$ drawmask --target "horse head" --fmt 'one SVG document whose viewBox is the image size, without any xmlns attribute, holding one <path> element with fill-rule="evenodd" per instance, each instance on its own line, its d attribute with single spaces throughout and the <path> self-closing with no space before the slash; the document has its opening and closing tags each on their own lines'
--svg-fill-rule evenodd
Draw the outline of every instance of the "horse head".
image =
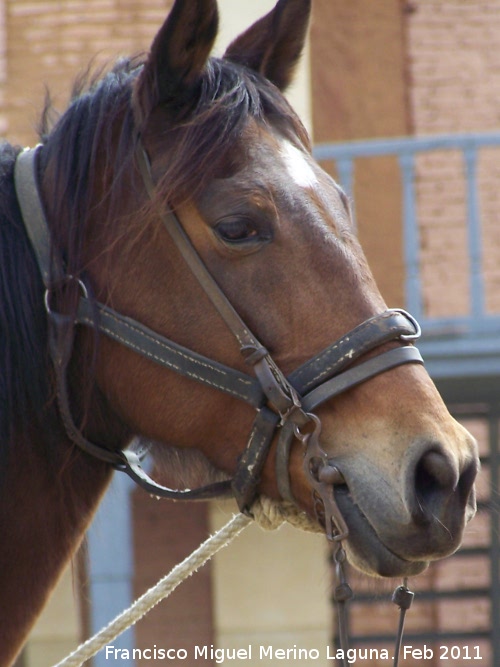
<svg viewBox="0 0 500 667">
<path fill-rule="evenodd" d="M 258 398 L 253 403 L 219 387 L 211 374 L 198 384 L 194 372 L 183 374 L 120 342 L 119 336 L 102 336 L 94 353 L 92 328 L 78 329 L 69 380 L 77 412 L 86 414 L 85 436 L 108 450 L 122 449 L 134 434 L 152 441 L 157 457 L 170 447 L 199 452 L 223 480 L 252 473 L 254 486 L 241 505 L 249 512 L 255 492 L 280 501 L 285 493 L 304 512 L 316 517 L 310 481 L 334 466 L 336 477 L 322 477 L 347 528 L 346 548 L 350 560 L 362 570 L 379 575 L 416 574 L 431 560 L 451 554 L 460 544 L 463 528 L 475 511 L 473 484 L 478 465 L 475 444 L 470 435 L 451 417 L 412 345 L 417 325 L 402 311 L 387 311 L 353 230 L 349 202 L 340 187 L 314 162 L 307 133 L 282 94 L 290 83 L 304 43 L 310 7 L 308 0 L 280 0 L 274 9 L 234 41 L 221 58 L 210 57 L 218 24 L 216 0 L 177 1 L 155 39 L 146 61 L 117 69 L 76 100 L 42 147 L 41 186 L 46 212 L 70 275 L 77 278 L 104 307 L 144 326 L 159 336 L 220 366 L 237 372 L 236 383 L 260 384 Z M 263 433 L 265 418 L 272 423 L 266 436 L 270 448 L 240 468 L 248 433 Z M 95 380 L 87 397 L 78 383 L 78 364 L 87 362 L 95 354 Z M 311 424 L 321 423 L 314 436 L 320 457 L 304 466 L 304 445 L 312 439 Z M 288 427 L 285 482 L 275 470 L 283 466 L 281 434 Z M 65 173 L 77 158 L 84 167 L 73 184 Z M 334 538 L 334 517 L 318 515 Z"/>
</svg>

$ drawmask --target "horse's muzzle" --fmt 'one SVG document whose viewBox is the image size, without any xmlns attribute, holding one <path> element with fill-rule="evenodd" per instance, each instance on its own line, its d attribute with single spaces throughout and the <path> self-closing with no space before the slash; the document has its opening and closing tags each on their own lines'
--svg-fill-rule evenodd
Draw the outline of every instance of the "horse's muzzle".
<svg viewBox="0 0 500 667">
<path fill-rule="evenodd" d="M 349 530 L 349 535 L 345 543 L 350 561 L 358 568 L 372 575 L 387 576 L 413 576 L 424 570 L 430 561 L 449 556 L 459 548 L 465 525 L 474 516 L 476 509 L 474 483 L 479 467 L 478 459 L 474 457 L 459 466 L 436 444 L 419 445 L 413 460 L 407 467 L 402 487 L 388 485 L 386 480 L 377 477 L 373 469 L 370 478 L 359 479 L 355 467 L 346 462 L 340 462 L 338 467 L 346 482 L 334 487 L 336 504 Z"/>
</svg>

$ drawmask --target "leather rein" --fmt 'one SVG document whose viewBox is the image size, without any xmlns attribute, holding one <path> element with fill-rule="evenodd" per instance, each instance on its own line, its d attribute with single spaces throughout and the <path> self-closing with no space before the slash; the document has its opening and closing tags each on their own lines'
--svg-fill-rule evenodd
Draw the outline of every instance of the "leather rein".
<svg viewBox="0 0 500 667">
<path fill-rule="evenodd" d="M 305 444 L 304 465 L 329 539 L 339 542 L 347 536 L 347 527 L 336 505 L 333 488 L 344 480 L 319 444 L 320 422 L 313 412 L 324 402 L 394 367 L 409 363 L 423 363 L 420 353 L 412 344 L 420 335 L 420 327 L 413 317 L 402 310 L 388 310 L 367 320 L 305 363 L 287 378 L 278 367 L 268 351 L 244 323 L 215 281 L 193 246 L 174 211 L 158 211 L 166 230 L 191 271 L 234 336 L 245 360 L 254 373 L 246 374 L 190 350 L 162 336 L 140 323 L 90 298 L 86 287 L 80 278 L 66 275 L 62 259 L 53 255 L 49 229 L 38 188 L 38 157 L 43 145 L 20 153 L 15 164 L 15 187 L 26 230 L 36 257 L 45 288 L 45 303 L 49 325 L 49 345 L 56 376 L 59 409 L 68 437 L 82 450 L 124 472 L 151 494 L 174 499 L 206 499 L 233 494 L 241 511 L 249 515 L 256 497 L 260 476 L 273 440 L 278 435 L 276 470 L 278 488 L 283 499 L 294 502 L 288 471 L 290 449 L 296 436 Z M 111 450 L 88 440 L 76 425 L 71 414 L 67 382 L 67 370 L 72 352 L 76 325 L 88 326 L 162 366 L 248 403 L 257 411 L 246 448 L 241 455 L 233 478 L 191 490 L 174 490 L 160 485 L 149 477 L 140 463 L 144 453 L 141 449 Z M 79 284 L 81 293 L 75 317 L 52 309 L 51 294 L 62 286 L 75 281 Z M 149 197 L 154 199 L 155 187 L 147 154 L 139 139 L 136 150 L 137 165 Z M 360 357 L 392 340 L 403 344 L 353 365 Z"/>
</svg>

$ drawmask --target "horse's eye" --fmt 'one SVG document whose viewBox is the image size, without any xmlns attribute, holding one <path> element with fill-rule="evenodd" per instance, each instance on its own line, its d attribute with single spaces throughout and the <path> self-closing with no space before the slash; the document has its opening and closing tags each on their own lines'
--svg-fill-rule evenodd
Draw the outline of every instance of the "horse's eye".
<svg viewBox="0 0 500 667">
<path fill-rule="evenodd" d="M 258 239 L 258 232 L 251 220 L 243 218 L 236 218 L 219 222 L 215 227 L 215 231 L 219 238 L 226 243 L 235 244 Z"/>
</svg>

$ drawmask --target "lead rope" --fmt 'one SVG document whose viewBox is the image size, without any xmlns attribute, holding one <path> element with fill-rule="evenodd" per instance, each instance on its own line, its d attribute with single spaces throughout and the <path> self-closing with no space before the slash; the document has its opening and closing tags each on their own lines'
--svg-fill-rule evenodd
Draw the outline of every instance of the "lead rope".
<svg viewBox="0 0 500 667">
<path fill-rule="evenodd" d="M 156 585 L 149 589 L 128 608 L 119 615 L 93 637 L 88 640 L 54 667 L 78 667 L 91 658 L 106 645 L 134 624 L 157 604 L 172 593 L 176 587 L 203 565 L 216 553 L 222 548 L 227 545 L 245 528 L 252 522 L 251 518 L 242 514 L 237 514 L 225 526 L 199 546 L 194 552 L 183 561 L 172 569 L 170 573 L 158 581 Z"/>
<path fill-rule="evenodd" d="M 120 614 L 99 632 L 53 667 L 79 667 L 114 639 L 138 621 L 157 604 L 171 594 L 175 588 L 203 565 L 222 548 L 230 543 L 242 530 L 255 521 L 261 528 L 268 531 L 277 529 L 285 522 L 305 531 L 322 532 L 318 525 L 291 503 L 278 503 L 262 496 L 252 505 L 252 517 L 242 514 L 236 515 L 216 533 L 199 546 L 192 554 L 172 569 L 170 573 L 158 581 L 156 585 L 149 589 L 128 608 Z"/>
<path fill-rule="evenodd" d="M 252 517 L 242 514 L 238 514 L 183 561 L 172 569 L 170 573 L 161 579 L 125 610 L 100 631 L 53 667 L 79 667 L 118 636 L 133 625 L 160 602 L 171 594 L 183 581 L 194 573 L 222 548 L 227 545 L 244 529 L 254 521 Z M 339 540 L 333 556 L 337 580 L 337 585 L 334 591 L 333 598 L 337 605 L 340 645 L 343 650 L 342 666 L 347 667 L 346 657 L 349 646 L 348 631 L 347 602 L 353 597 L 353 592 L 347 581 L 344 568 L 346 561 L 346 554 Z M 302 513 L 297 513 L 293 507 L 287 508 L 279 507 L 272 501 L 262 499 L 253 506 L 256 522 L 266 530 L 276 529 L 285 521 L 303 529 L 317 531 L 317 527 Z M 398 667 L 406 612 L 411 606 L 414 595 L 407 587 L 407 578 L 402 585 L 396 588 L 391 600 L 400 607 L 400 616 L 393 667 Z"/>
</svg>

